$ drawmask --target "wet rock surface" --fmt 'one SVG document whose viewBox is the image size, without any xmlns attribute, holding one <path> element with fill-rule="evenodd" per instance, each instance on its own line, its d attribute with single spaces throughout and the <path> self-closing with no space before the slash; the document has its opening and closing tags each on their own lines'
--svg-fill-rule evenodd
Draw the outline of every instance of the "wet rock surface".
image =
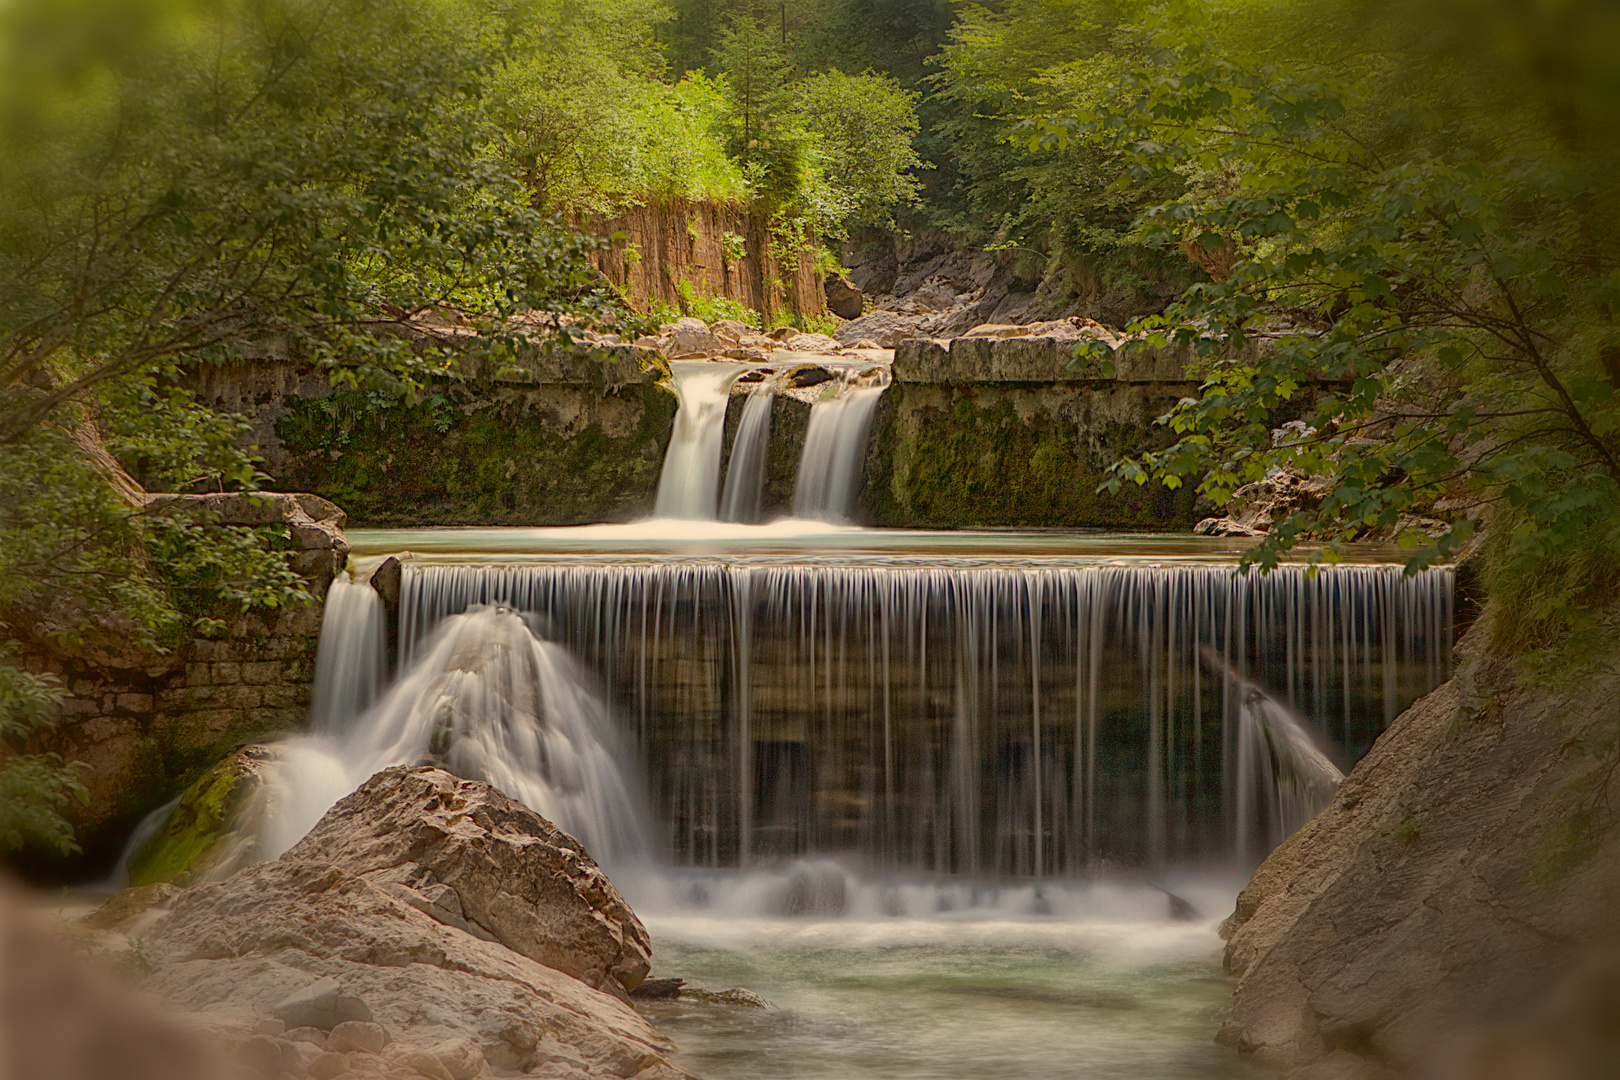
<svg viewBox="0 0 1620 1080">
<path fill-rule="evenodd" d="M 686 1075 L 665 1060 L 672 1046 L 628 1005 L 624 990 L 644 978 L 651 960 L 645 932 L 606 877 L 572 838 L 485 784 L 459 780 L 437 769 L 388 769 L 334 808 L 305 840 L 282 858 L 185 891 L 145 937 L 144 952 L 154 969 L 142 987 L 195 1016 L 253 1077 L 443 1077 L 466 1080 L 479 1076 L 620 1077 L 673 1080 Z"/>
</svg>

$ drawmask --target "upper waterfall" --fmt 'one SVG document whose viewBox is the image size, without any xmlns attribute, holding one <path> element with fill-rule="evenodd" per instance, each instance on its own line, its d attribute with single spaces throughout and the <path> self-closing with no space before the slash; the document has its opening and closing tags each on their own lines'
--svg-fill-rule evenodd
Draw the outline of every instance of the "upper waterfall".
<svg viewBox="0 0 1620 1080">
<path fill-rule="evenodd" d="M 717 507 L 724 420 L 730 388 L 746 366 L 705 361 L 673 361 L 671 368 L 679 405 L 661 473 L 655 512 L 659 518 L 715 519 Z"/>
</svg>

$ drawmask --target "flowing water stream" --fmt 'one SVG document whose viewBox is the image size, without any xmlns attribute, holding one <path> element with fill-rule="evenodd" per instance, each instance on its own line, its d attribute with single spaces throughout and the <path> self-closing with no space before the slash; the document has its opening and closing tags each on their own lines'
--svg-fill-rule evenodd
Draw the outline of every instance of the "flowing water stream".
<svg viewBox="0 0 1620 1080">
<path fill-rule="evenodd" d="M 775 383 L 751 389 L 721 486 L 722 431 L 728 394 L 743 365 L 675 363 L 679 410 L 652 522 L 579 528 L 350 531 L 360 572 L 395 554 L 402 564 L 397 610 L 359 579 L 335 582 L 323 623 L 311 733 L 278 743 L 258 810 L 260 858 L 286 850 L 336 801 L 384 766 L 428 760 L 494 784 L 583 840 L 650 927 L 657 970 L 711 992 L 742 984 L 772 1002 L 764 1009 L 685 998 L 641 1005 L 680 1046 L 680 1062 L 705 1077 L 1226 1077 L 1245 1070 L 1210 1041 L 1224 994 L 1216 929 L 1255 862 L 1331 798 L 1342 773 L 1405 706 L 1449 675 L 1453 576 L 1441 568 L 1406 577 L 1385 551 L 1365 550 L 1353 565 L 1235 575 L 1242 541 L 1028 532 L 911 533 L 847 527 L 885 374 L 851 368 L 812 405 L 791 520 L 757 525 Z"/>
</svg>

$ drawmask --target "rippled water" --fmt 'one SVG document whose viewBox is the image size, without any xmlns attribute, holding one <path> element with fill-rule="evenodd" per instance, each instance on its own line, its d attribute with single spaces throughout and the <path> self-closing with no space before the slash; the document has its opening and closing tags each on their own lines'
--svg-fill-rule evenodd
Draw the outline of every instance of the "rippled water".
<svg viewBox="0 0 1620 1080">
<path fill-rule="evenodd" d="M 678 1000 L 642 1003 L 642 1010 L 678 1045 L 677 1063 L 709 1080 L 776 1078 L 1021 1078 L 1236 1078 L 1257 1074 L 1213 1041 L 1220 1007 L 1231 990 L 1220 971 L 1216 917 L 1185 924 L 1123 911 L 1042 919 L 981 911 L 946 917 L 809 920 L 693 914 L 649 915 L 645 919 L 655 942 L 655 975 L 676 975 L 706 989 L 747 986 L 773 1004 L 770 1010 Z"/>
</svg>

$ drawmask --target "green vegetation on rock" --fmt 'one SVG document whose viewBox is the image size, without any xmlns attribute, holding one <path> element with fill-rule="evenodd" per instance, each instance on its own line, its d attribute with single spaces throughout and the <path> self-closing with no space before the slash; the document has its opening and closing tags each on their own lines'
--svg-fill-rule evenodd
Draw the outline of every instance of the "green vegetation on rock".
<svg viewBox="0 0 1620 1080">
<path fill-rule="evenodd" d="M 130 855 L 128 867 L 131 886 L 142 886 L 164 882 L 185 886 L 200 882 L 239 863 L 254 843 L 251 800 L 260 789 L 262 768 L 268 755 L 264 747 L 251 746 L 221 761 L 186 789 L 163 826 L 144 844 Z"/>
</svg>

